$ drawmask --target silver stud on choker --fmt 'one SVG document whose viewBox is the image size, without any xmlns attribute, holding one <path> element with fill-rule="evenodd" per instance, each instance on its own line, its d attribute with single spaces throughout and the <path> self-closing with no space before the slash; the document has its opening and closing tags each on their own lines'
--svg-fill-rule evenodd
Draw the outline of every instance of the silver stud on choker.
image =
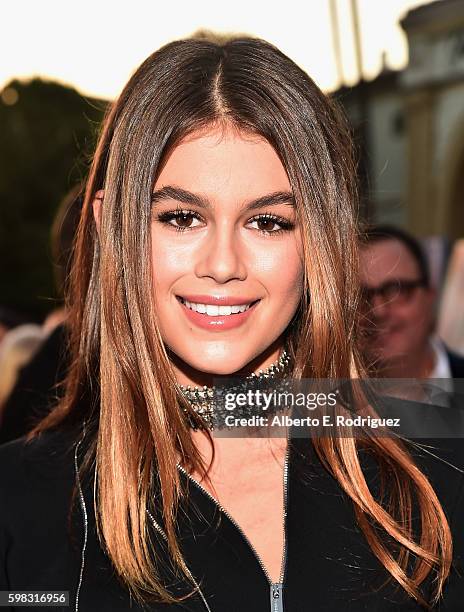
<svg viewBox="0 0 464 612">
<path fill-rule="evenodd" d="M 230 413 L 221 406 L 216 406 L 213 400 L 218 392 L 220 396 L 226 389 L 228 393 L 243 391 L 247 383 L 259 383 L 268 379 L 280 378 L 290 373 L 291 358 L 287 351 L 284 349 L 278 360 L 265 369 L 260 369 L 257 373 L 253 372 L 236 385 L 218 390 L 216 386 L 210 387 L 204 385 L 203 387 L 178 385 L 180 390 L 191 406 L 197 415 L 201 417 L 205 423 L 209 430 L 213 430 L 217 425 L 217 420 L 221 421 L 224 417 Z M 198 423 L 194 422 L 188 410 L 184 407 L 183 409 L 188 419 L 190 427 L 195 430 L 199 429 Z M 240 410 L 233 411 L 235 416 L 249 416 L 245 407 Z"/>
</svg>

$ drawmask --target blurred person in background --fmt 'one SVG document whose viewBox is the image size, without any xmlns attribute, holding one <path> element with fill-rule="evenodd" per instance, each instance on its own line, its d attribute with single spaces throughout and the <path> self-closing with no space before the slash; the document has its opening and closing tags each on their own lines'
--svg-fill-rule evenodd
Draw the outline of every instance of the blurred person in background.
<svg viewBox="0 0 464 612">
<path fill-rule="evenodd" d="M 364 330 L 364 348 L 367 358 L 379 375 L 392 378 L 447 379 L 464 377 L 464 359 L 450 351 L 436 334 L 436 291 L 431 285 L 428 263 L 424 252 L 418 240 L 404 230 L 389 225 L 380 225 L 369 228 L 365 233 L 360 251 Z"/>
<path fill-rule="evenodd" d="M 20 371 L 15 384 L 3 406 L 3 418 L 0 424 L 0 444 L 24 435 L 54 406 L 61 396 L 60 382 L 64 379 L 67 367 L 66 338 L 66 325 L 67 311 L 62 298 L 66 292 L 72 253 L 72 248 L 79 219 L 82 204 L 81 185 L 77 184 L 66 196 L 59 207 L 51 229 L 51 243 L 56 285 L 62 304 L 49 313 L 42 325 L 44 341 L 32 358 Z M 0 370 L 0 379 L 4 376 Z"/>
<path fill-rule="evenodd" d="M 0 306 L 0 346 L 3 339 L 8 332 L 17 326 L 23 324 L 25 324 L 29 321 L 23 316 L 9 308 L 4 306 Z"/>
<path fill-rule="evenodd" d="M 460 355 L 464 355 L 464 239 L 462 238 L 455 242 L 450 257 L 448 265 L 441 298 L 438 321 L 438 327 L 439 333 L 449 347 Z"/>
<path fill-rule="evenodd" d="M 39 348 L 44 340 L 46 332 L 41 326 L 32 323 L 18 326 L 7 332 L 3 339 L 0 349 L 0 424 L 1 424 L 4 405 L 16 383 L 21 368 L 27 364 Z"/>
</svg>

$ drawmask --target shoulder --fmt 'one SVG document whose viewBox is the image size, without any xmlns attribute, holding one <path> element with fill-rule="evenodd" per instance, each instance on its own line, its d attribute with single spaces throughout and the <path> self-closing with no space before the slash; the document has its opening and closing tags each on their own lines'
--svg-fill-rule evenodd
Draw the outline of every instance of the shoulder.
<svg viewBox="0 0 464 612">
<path fill-rule="evenodd" d="M 458 533 L 459 526 L 457 519 L 464 516 L 464 438 L 425 438 L 421 439 L 402 439 L 401 444 L 411 458 L 413 469 L 419 470 L 416 475 L 423 475 L 431 486 L 437 497 L 453 532 Z M 386 455 L 382 458 L 378 450 L 373 451 L 368 447 L 360 448 L 360 462 L 370 490 L 375 499 L 382 499 L 381 484 L 386 484 L 392 473 L 390 469 L 396 463 L 395 456 L 386 449 Z M 418 511 L 419 498 L 426 494 L 424 489 L 420 492 L 413 486 L 413 507 Z M 381 479 L 380 471 L 384 472 Z M 399 483 L 403 482 L 400 477 Z M 423 481 L 424 486 L 428 484 Z"/>
<path fill-rule="evenodd" d="M 462 535 L 462 520 L 464 516 L 464 438 L 448 438 L 440 439 L 415 440 L 410 451 L 417 466 L 427 478 L 432 486 L 442 507 L 450 528 L 453 542 L 453 561 L 445 596 L 445 610 L 461 609 L 449 604 L 457 598 L 461 600 L 464 596 L 464 583 L 460 577 L 464 572 L 464 539 Z"/>
<path fill-rule="evenodd" d="M 437 439 L 413 440 L 410 444 L 409 450 L 419 468 L 429 480 L 448 514 L 451 514 L 456 506 L 463 503 L 464 471 L 464 438 L 445 438 Z"/>
<path fill-rule="evenodd" d="M 460 438 L 432 441 L 428 440 L 420 452 L 420 457 L 416 455 L 417 463 L 431 483 L 441 504 L 451 530 L 453 544 L 451 573 L 448 578 L 440 610 L 461 610 L 464 596 L 464 583 L 462 579 L 464 572 L 464 539 L 462 535 L 462 521 L 464 514 L 464 439 Z"/>
<path fill-rule="evenodd" d="M 464 582 L 462 578 L 464 571 L 464 539 L 462 535 L 462 520 L 464 516 L 464 438 L 433 439 L 429 438 L 404 442 L 415 465 L 427 479 L 436 495 L 449 525 L 452 539 L 452 561 L 451 570 L 446 582 L 442 600 L 439 607 L 440 610 L 461 610 L 464 596 Z M 412 519 L 414 525 L 422 532 L 421 513 L 418 503 L 425 493 L 418 494 L 416 490 L 412 497 L 413 506 Z M 425 593 L 433 586 L 430 581 L 434 574 L 430 574 L 424 584 Z M 372 478 L 374 490 L 378 485 L 380 480 Z M 438 525 L 429 524 L 425 529 L 438 529 Z"/>
<path fill-rule="evenodd" d="M 75 579 L 75 565 L 79 552 L 78 548 L 82 531 L 82 518 L 75 494 L 76 482 L 74 459 L 78 439 L 69 431 L 46 431 L 30 441 L 22 438 L 0 446 L 0 588 L 39 590 L 69 590 Z"/>
<path fill-rule="evenodd" d="M 54 431 L 44 433 L 28 442 L 24 437 L 0 446 L 0 520 L 3 525 L 15 523 L 21 520 L 21 515 L 25 508 L 39 508 L 43 511 L 57 503 L 60 498 L 68 499 L 74 483 L 74 452 L 76 441 L 72 432 Z"/>
<path fill-rule="evenodd" d="M 435 492 L 446 514 L 449 519 L 457 505 L 463 503 L 462 496 L 464 484 L 464 438 L 419 438 L 415 439 L 404 439 L 400 441 L 410 457 L 414 466 L 425 476 Z M 369 452 L 361 450 L 361 464 L 369 483 L 377 494 L 377 489 L 380 484 L 378 474 L 380 467 L 378 459 Z M 392 455 L 388 461 L 395 460 Z"/>
<path fill-rule="evenodd" d="M 51 469 L 62 467 L 62 461 L 68 456 L 72 456 L 72 451 L 78 438 L 69 430 L 51 430 L 44 432 L 29 440 L 24 436 L 13 441 L 0 445 L 0 482 L 18 477 L 18 475 L 31 470 L 45 468 Z"/>
</svg>

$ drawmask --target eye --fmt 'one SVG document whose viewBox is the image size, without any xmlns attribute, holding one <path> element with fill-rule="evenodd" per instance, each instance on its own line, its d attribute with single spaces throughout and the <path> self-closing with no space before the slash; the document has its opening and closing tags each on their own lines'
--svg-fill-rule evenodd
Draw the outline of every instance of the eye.
<svg viewBox="0 0 464 612">
<path fill-rule="evenodd" d="M 384 299 L 388 301 L 392 301 L 399 297 L 403 289 L 398 281 L 392 281 L 385 284 L 382 289 L 382 295 Z"/>
<path fill-rule="evenodd" d="M 162 223 L 173 227 L 175 230 L 180 232 L 192 229 L 202 224 L 202 217 L 197 213 L 190 210 L 177 209 L 174 211 L 168 211 L 161 213 L 157 216 L 157 220 Z"/>
<path fill-rule="evenodd" d="M 294 228 L 294 224 L 289 220 L 279 216 L 267 213 L 265 214 L 258 215 L 249 220 L 248 224 L 255 224 L 254 228 L 264 235 L 279 234 Z"/>
</svg>

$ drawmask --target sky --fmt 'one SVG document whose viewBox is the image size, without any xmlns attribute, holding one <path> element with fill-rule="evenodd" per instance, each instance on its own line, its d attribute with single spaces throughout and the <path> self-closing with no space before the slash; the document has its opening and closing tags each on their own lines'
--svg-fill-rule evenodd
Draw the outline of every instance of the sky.
<svg viewBox="0 0 464 612">
<path fill-rule="evenodd" d="M 264 38 L 277 46 L 307 71 L 323 90 L 332 90 L 342 84 L 337 72 L 330 23 L 329 0 L 215 0 L 131 0 L 78 0 L 18 0 L 2 4 L 2 19 L 0 41 L 0 89 L 13 78 L 29 78 L 35 76 L 59 81 L 73 86 L 83 94 L 110 99 L 116 97 L 139 64 L 158 47 L 171 40 L 187 36 L 199 28 L 213 29 L 222 32 L 247 33 Z M 372 78 L 381 70 L 383 56 L 390 68 L 402 68 L 407 62 L 407 43 L 398 21 L 410 8 L 427 3 L 427 0 L 357 0 L 359 14 L 364 78 Z M 357 81 L 358 77 L 354 53 L 352 22 L 350 15 L 350 0 L 335 0 L 338 15 L 340 42 L 343 59 L 343 83 L 349 85 Z"/>
</svg>

